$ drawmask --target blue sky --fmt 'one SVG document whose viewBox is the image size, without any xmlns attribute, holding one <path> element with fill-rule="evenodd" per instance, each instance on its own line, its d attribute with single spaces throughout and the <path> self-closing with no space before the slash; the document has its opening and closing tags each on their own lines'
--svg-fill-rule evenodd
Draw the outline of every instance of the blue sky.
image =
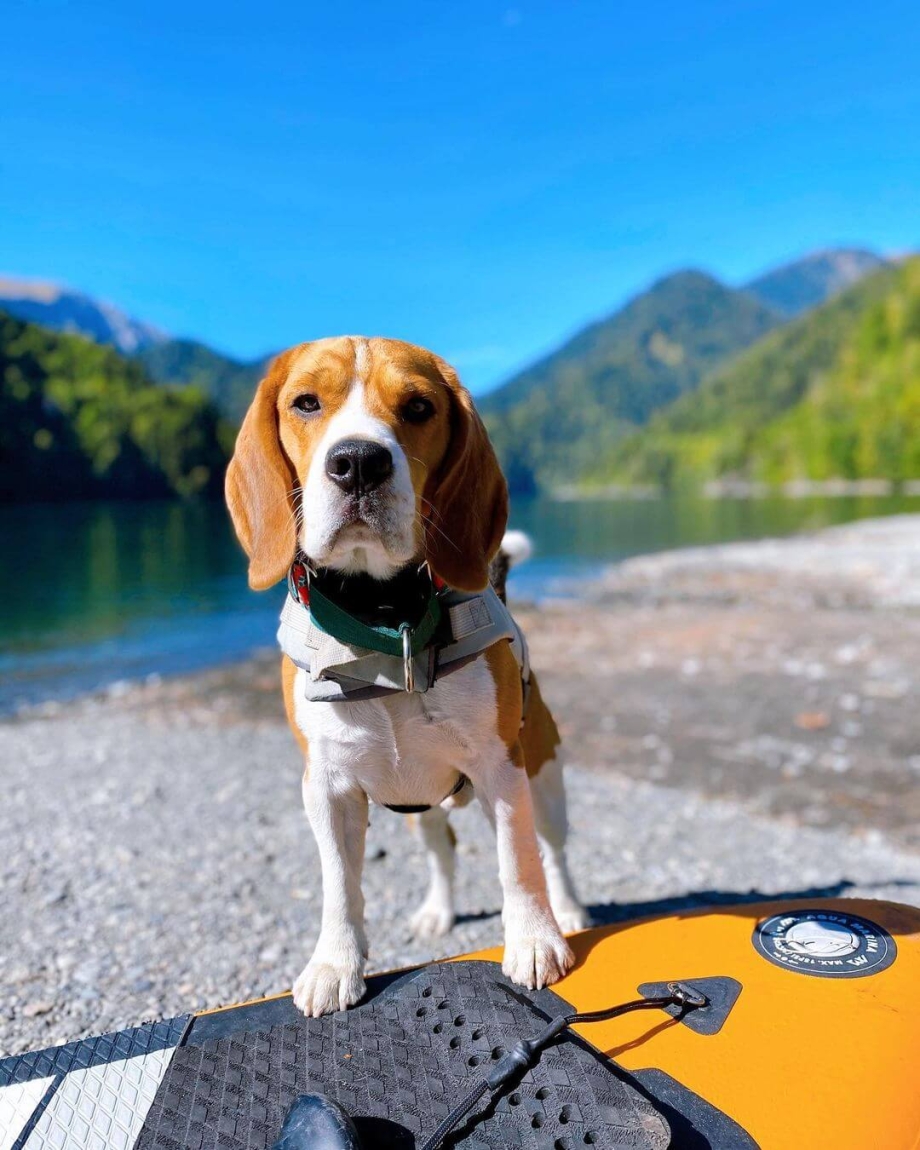
<svg viewBox="0 0 920 1150">
<path fill-rule="evenodd" d="M 245 358 L 320 335 L 348 332 L 387 334 L 427 344 L 453 360 L 475 390 L 489 386 L 670 269 L 694 264 L 735 282 L 811 248 L 851 242 L 890 252 L 920 246 L 920 7 L 916 3 L 614 2 L 455 2 L 154 3 L 7 0 L 0 51 L 0 271 L 61 281 L 117 303 L 132 313 Z"/>
</svg>

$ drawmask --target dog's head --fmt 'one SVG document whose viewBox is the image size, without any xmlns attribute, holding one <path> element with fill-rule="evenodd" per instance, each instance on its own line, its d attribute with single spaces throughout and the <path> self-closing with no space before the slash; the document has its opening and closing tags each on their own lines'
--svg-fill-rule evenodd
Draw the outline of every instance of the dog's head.
<svg viewBox="0 0 920 1150">
<path fill-rule="evenodd" d="M 451 367 L 431 352 L 397 340 L 339 337 L 300 345 L 276 357 L 262 381 L 241 427 L 227 475 L 226 495 L 236 532 L 250 559 L 250 586 L 264 590 L 284 577 L 298 548 L 316 565 L 385 579 L 412 561 L 428 560 L 434 571 L 452 587 L 477 591 L 488 583 L 488 563 L 498 548 L 508 516 L 507 487 L 485 430 L 470 396 Z"/>
</svg>

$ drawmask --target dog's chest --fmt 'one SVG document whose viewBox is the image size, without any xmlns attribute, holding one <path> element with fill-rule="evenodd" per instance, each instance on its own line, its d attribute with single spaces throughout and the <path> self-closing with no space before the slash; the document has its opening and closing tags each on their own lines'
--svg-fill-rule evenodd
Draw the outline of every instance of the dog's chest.
<svg viewBox="0 0 920 1150">
<path fill-rule="evenodd" d="M 436 803 L 444 798 L 456 780 L 457 772 L 464 772 L 494 746 L 498 737 L 496 687 L 485 659 L 479 659 L 437 683 L 425 694 L 394 694 L 370 701 L 341 703 L 308 702 L 304 697 L 300 671 L 295 686 L 295 710 L 297 722 L 308 741 L 310 774 L 321 772 L 334 784 L 358 785 L 376 802 L 397 804 Z"/>
</svg>

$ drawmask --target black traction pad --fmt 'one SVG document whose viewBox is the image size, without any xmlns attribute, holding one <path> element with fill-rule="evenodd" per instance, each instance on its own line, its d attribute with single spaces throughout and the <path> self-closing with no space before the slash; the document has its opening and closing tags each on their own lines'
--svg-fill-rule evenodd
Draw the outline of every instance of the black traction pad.
<svg viewBox="0 0 920 1150">
<path fill-rule="evenodd" d="M 398 979 L 360 1007 L 318 1019 L 305 1019 L 280 1005 L 259 1031 L 257 1014 L 233 1030 L 232 1011 L 195 1026 L 175 1054 L 154 1101 L 137 1144 L 138 1150 L 265 1150 L 275 1141 L 291 1103 L 302 1093 L 321 1092 L 338 1102 L 354 1119 L 367 1150 L 415 1150 L 508 1048 L 539 1031 L 547 1018 L 571 1011 L 571 1006 L 548 990 L 527 994 L 503 977 L 498 964 L 476 961 L 433 965 Z M 671 1139 L 667 1123 L 614 1065 L 575 1035 L 568 1034 L 545 1051 L 538 1065 L 491 1103 L 484 1098 L 447 1144 L 469 1150 L 513 1147 L 540 1150 L 574 1150 L 587 1145 L 622 1150 L 665 1150 Z"/>
<path fill-rule="evenodd" d="M 671 1123 L 673 1140 L 671 1150 L 761 1150 L 753 1138 L 728 1116 L 659 1069 L 637 1070 L 635 1078 Z"/>
</svg>

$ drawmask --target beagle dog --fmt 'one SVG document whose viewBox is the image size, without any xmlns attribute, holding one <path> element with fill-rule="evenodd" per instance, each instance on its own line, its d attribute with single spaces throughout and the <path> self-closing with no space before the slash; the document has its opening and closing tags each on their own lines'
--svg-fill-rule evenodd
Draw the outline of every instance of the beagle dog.
<svg viewBox="0 0 920 1150">
<path fill-rule="evenodd" d="M 553 983 L 570 969 L 574 955 L 562 934 L 585 927 L 587 918 L 574 893 L 564 855 L 567 820 L 556 725 L 531 678 L 525 702 L 521 671 L 508 641 L 492 645 L 422 692 L 397 689 L 373 698 L 319 702 L 308 696 L 308 672 L 284 655 L 281 674 L 288 719 L 306 760 L 302 797 L 321 857 L 323 893 L 322 927 L 312 956 L 293 986 L 296 1005 L 308 1017 L 346 1008 L 362 998 L 367 947 L 361 880 L 369 802 L 392 806 L 431 805 L 425 813 L 413 815 L 427 858 L 431 884 L 411 923 L 416 936 L 427 938 L 447 933 L 454 923 L 454 835 L 448 823 L 449 810 L 476 795 L 495 831 L 503 897 L 504 973 L 529 989 Z M 261 382 L 242 425 L 227 474 L 226 495 L 235 530 L 249 558 L 249 583 L 265 590 L 286 577 L 296 560 L 367 589 L 426 563 L 436 585 L 463 593 L 487 589 L 490 563 L 499 551 L 508 515 L 507 485 L 473 401 L 453 369 L 434 353 L 398 340 L 341 337 L 302 344 L 278 355 Z"/>
</svg>

